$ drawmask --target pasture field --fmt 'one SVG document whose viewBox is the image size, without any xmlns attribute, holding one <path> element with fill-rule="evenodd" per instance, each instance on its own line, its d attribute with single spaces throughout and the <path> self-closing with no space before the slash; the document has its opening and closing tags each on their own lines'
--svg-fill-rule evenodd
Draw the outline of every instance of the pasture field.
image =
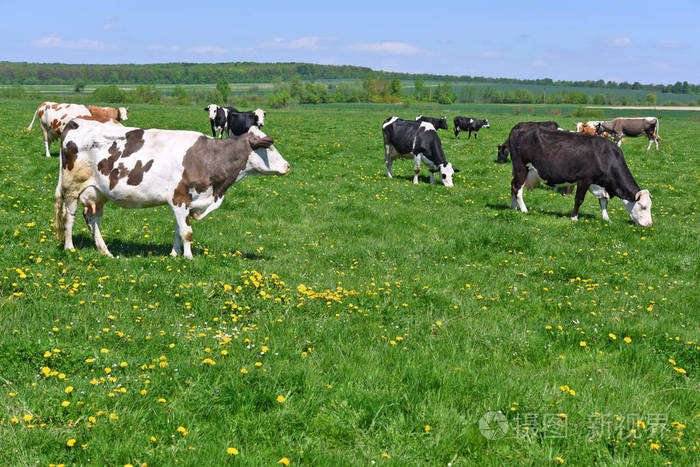
<svg viewBox="0 0 700 467">
<path fill-rule="evenodd" d="M 168 207 L 127 211 L 108 204 L 102 219 L 103 235 L 115 259 L 98 256 L 81 218 L 75 222 L 76 251 L 64 252 L 51 227 L 59 160 L 44 157 L 40 129 L 24 133 L 38 102 L 4 101 L 0 103 L 0 402 L 0 465 L 30 464 L 273 465 L 280 461 L 295 465 L 493 465 L 516 464 L 541 465 L 697 465 L 700 458 L 700 332 L 698 288 L 698 123 L 693 113 L 660 113 L 661 150 L 646 152 L 646 139 L 627 139 L 622 147 L 636 181 L 653 194 L 653 228 L 635 227 L 619 199 L 609 202 L 612 224 L 602 221 L 597 201 L 589 193 L 576 223 L 568 219 L 574 200 L 543 188 L 525 193 L 528 215 L 510 210 L 510 164 L 496 165 L 496 148 L 516 122 L 553 115 L 514 115 L 512 106 L 307 106 L 268 111 L 265 129 L 293 168 L 286 177 L 249 178 L 232 187 L 220 209 L 194 225 L 193 261 L 170 257 L 174 219 Z M 425 168 L 418 186 L 411 184 L 412 161 L 396 161 L 393 180 L 386 178 L 380 124 L 389 115 L 414 118 L 417 113 L 439 116 L 488 116 L 492 128 L 480 130 L 478 140 L 440 131 L 447 159 L 460 169 L 453 189 L 429 184 Z M 128 123 L 133 126 L 209 131 L 208 115 L 199 107 L 133 105 Z M 562 126 L 571 129 L 575 117 L 555 115 Z"/>
</svg>

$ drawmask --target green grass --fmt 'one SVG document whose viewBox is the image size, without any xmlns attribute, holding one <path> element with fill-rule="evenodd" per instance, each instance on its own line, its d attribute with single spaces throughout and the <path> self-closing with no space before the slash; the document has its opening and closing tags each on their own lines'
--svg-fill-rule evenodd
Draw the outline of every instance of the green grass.
<svg viewBox="0 0 700 467">
<path fill-rule="evenodd" d="M 126 211 L 108 204 L 102 221 L 103 233 L 115 260 L 97 255 L 82 220 L 75 222 L 75 252 L 63 252 L 51 228 L 58 159 L 44 157 L 40 132 L 24 133 L 37 103 L 0 101 L 0 319 L 0 464 L 40 463 L 185 465 L 272 464 L 286 456 L 293 465 L 408 464 L 451 465 L 558 464 L 557 457 L 572 465 L 695 465 L 700 455 L 700 333 L 698 309 L 698 122 L 683 113 L 661 115 L 661 150 L 647 152 L 643 138 L 627 140 L 622 147 L 637 182 L 653 194 L 653 228 L 634 227 L 618 198 L 608 204 L 612 223 L 602 221 L 597 203 L 589 194 L 576 224 L 568 219 L 574 200 L 541 188 L 525 194 L 529 214 L 510 211 L 510 165 L 495 165 L 496 149 L 516 121 L 550 116 L 512 115 L 513 107 L 372 105 L 296 107 L 268 112 L 265 129 L 293 168 L 286 177 L 249 178 L 231 188 L 221 208 L 194 226 L 194 261 L 169 257 L 174 218 L 166 207 Z M 488 109 L 491 128 L 481 130 L 477 141 L 440 132 L 448 160 L 460 169 L 453 189 L 427 183 L 427 170 L 414 187 L 411 161 L 396 161 L 393 180 L 386 179 L 380 126 L 390 114 L 412 119 L 418 112 L 453 117 L 456 113 L 480 115 Z M 208 131 L 208 119 L 200 107 L 133 105 L 128 123 L 135 126 Z M 488 411 L 503 411 L 511 428 L 503 439 L 489 440 L 479 431 L 479 421 Z M 553 116 L 567 128 L 574 117 Z"/>
</svg>

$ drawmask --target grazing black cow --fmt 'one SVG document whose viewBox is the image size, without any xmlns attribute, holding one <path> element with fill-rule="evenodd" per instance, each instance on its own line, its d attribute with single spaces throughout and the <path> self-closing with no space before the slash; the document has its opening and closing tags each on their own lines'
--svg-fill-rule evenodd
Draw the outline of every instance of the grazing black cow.
<svg viewBox="0 0 700 467">
<path fill-rule="evenodd" d="M 538 127 L 555 130 L 559 128 L 558 123 L 553 121 L 547 121 L 543 122 L 521 122 L 515 125 L 512 129 L 510 134 L 512 134 L 514 130 L 524 128 L 533 128 Z M 498 146 L 498 150 L 497 163 L 505 163 L 508 161 L 510 136 L 504 142 L 504 143 Z"/>
<path fill-rule="evenodd" d="M 619 118 L 609 121 L 598 122 L 595 133 L 600 134 L 606 131 L 612 135 L 618 146 L 622 146 L 622 136 L 637 137 L 645 133 L 649 141 L 647 152 L 650 148 L 653 141 L 656 145 L 658 151 L 658 139 L 659 141 L 658 131 L 659 123 L 657 118 L 653 117 L 644 117 L 642 118 Z"/>
<path fill-rule="evenodd" d="M 458 116 L 454 118 L 454 129 L 455 137 L 458 137 L 459 131 L 469 131 L 468 138 L 469 140 L 473 131 L 475 138 L 477 138 L 478 133 L 479 129 L 484 128 L 490 128 L 490 126 L 487 119 L 481 120 L 473 118 Z"/>
<path fill-rule="evenodd" d="M 240 112 L 234 109 L 228 112 L 227 125 L 228 134 L 238 136 L 249 131 L 251 126 L 264 127 L 264 118 L 266 114 L 263 110 L 259 109 L 247 112 Z"/>
<path fill-rule="evenodd" d="M 508 137 L 512 163 L 511 202 L 512 208 L 527 212 L 523 197 L 523 187 L 531 188 L 539 182 L 552 186 L 565 186 L 577 184 L 574 208 L 570 219 L 577 220 L 579 208 L 588 189 L 599 199 L 603 219 L 609 221 L 607 210 L 607 199 L 616 196 L 621 199 L 633 221 L 640 226 L 652 226 L 651 205 L 651 196 L 648 190 L 640 190 L 627 165 L 621 150 L 609 140 L 573 132 L 555 130 L 538 127 L 521 127 L 515 126 Z"/>
<path fill-rule="evenodd" d="M 385 148 L 385 160 L 387 168 L 387 176 L 392 179 L 391 167 L 394 160 L 402 158 L 414 158 L 414 174 L 413 183 L 417 185 L 421 159 L 430 168 L 430 182 L 434 184 L 434 173 L 439 172 L 442 183 L 447 187 L 453 187 L 452 175 L 459 171 L 446 161 L 441 142 L 434 127 L 431 123 L 398 119 L 398 117 L 390 117 L 383 122 L 382 129 Z"/>
<path fill-rule="evenodd" d="M 234 107 L 221 107 L 215 104 L 211 104 L 204 108 L 204 110 L 209 112 L 210 123 L 213 137 L 217 139 L 217 133 L 220 140 L 228 133 L 228 116 L 230 112 L 238 112 Z"/>
<path fill-rule="evenodd" d="M 426 122 L 431 123 L 436 130 L 441 129 L 448 129 L 447 121 L 446 120 L 446 115 L 441 118 L 436 118 L 428 117 L 420 115 L 414 120 L 421 122 Z"/>
</svg>

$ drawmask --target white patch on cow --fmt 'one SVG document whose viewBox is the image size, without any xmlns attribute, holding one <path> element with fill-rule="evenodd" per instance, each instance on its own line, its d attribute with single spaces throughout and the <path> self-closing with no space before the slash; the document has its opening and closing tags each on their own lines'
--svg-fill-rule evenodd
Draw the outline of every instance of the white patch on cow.
<svg viewBox="0 0 700 467">
<path fill-rule="evenodd" d="M 487 119 L 483 120 L 485 121 L 485 123 L 483 127 L 486 128 L 490 128 L 490 126 Z"/>
<path fill-rule="evenodd" d="M 219 107 L 219 106 L 215 104 L 212 104 L 208 105 L 209 116 L 210 120 L 214 120 L 216 117 L 217 110 Z"/>
<path fill-rule="evenodd" d="M 475 119 L 470 118 L 469 123 L 471 124 L 474 120 Z"/>
<path fill-rule="evenodd" d="M 447 163 L 447 164 L 439 166 L 439 171 L 442 182 L 444 186 L 449 187 L 453 187 L 453 176 L 455 171 L 451 163 Z"/>
<path fill-rule="evenodd" d="M 576 132 L 582 132 L 583 130 L 583 122 L 578 122 L 574 125 L 576 125 Z"/>
<path fill-rule="evenodd" d="M 541 182 L 546 183 L 546 181 L 540 178 L 538 173 L 535 167 L 530 163 L 526 164 L 528 172 L 524 185 L 528 190 L 531 190 Z"/>
<path fill-rule="evenodd" d="M 273 145 L 268 148 L 261 147 L 251 151 L 245 168 L 237 177 L 236 182 L 250 175 L 283 175 L 289 172 L 290 168 L 289 164 L 276 149 Z M 262 138 L 268 136 L 255 126 L 251 126 L 248 132 Z"/>
<path fill-rule="evenodd" d="M 434 125 L 428 122 L 421 122 L 420 127 L 422 129 L 425 131 L 434 131 L 436 132 Z"/>
<path fill-rule="evenodd" d="M 385 128 L 389 125 L 390 125 L 399 119 L 398 117 L 394 116 L 393 115 L 390 119 L 390 120 L 383 124 L 382 128 L 384 129 Z"/>
<path fill-rule="evenodd" d="M 120 121 L 124 121 L 128 120 L 128 109 L 124 107 L 119 107 L 118 110 L 119 115 L 119 119 Z"/>
<path fill-rule="evenodd" d="M 652 226 L 653 222 L 652 223 L 651 206 L 652 204 L 650 192 L 646 190 L 641 190 L 637 193 L 634 201 L 622 199 L 623 203 L 628 211 L 629 215 L 636 224 L 647 227 Z"/>
<path fill-rule="evenodd" d="M 414 119 L 417 121 L 421 119 L 423 116 L 421 115 L 423 114 L 419 115 Z"/>
<path fill-rule="evenodd" d="M 252 112 L 257 116 L 258 121 L 258 125 L 259 127 L 263 127 L 264 126 L 264 122 L 265 112 L 261 109 L 257 109 Z"/>
<path fill-rule="evenodd" d="M 523 213 L 527 213 L 529 211 L 528 210 L 524 202 L 523 195 L 523 186 L 521 186 L 517 192 L 516 198 L 518 206 Z"/>
</svg>

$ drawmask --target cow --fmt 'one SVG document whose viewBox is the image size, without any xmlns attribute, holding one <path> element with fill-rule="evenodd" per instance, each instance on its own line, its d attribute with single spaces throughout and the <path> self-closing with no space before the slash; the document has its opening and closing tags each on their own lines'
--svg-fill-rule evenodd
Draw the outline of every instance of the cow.
<svg viewBox="0 0 700 467">
<path fill-rule="evenodd" d="M 421 159 L 427 165 L 430 171 L 430 182 L 435 184 L 434 173 L 439 172 L 442 183 L 447 187 L 453 187 L 453 174 L 460 171 L 446 161 L 440 139 L 434 126 L 427 122 L 404 120 L 394 116 L 387 119 L 383 122 L 382 128 L 385 150 L 385 160 L 387 168 L 387 176 L 392 179 L 391 167 L 394 160 L 402 158 L 414 158 L 414 174 L 413 183 L 417 185 Z"/>
<path fill-rule="evenodd" d="M 421 122 L 426 122 L 431 123 L 436 130 L 441 129 L 448 129 L 447 121 L 445 116 L 438 118 L 427 117 L 422 115 L 418 115 L 415 120 Z"/>
<path fill-rule="evenodd" d="M 104 122 L 108 120 L 124 121 L 128 120 L 129 109 L 124 107 L 115 108 L 111 107 L 87 106 L 90 113 L 93 118 L 98 121 Z"/>
<path fill-rule="evenodd" d="M 31 122 L 26 131 L 30 133 L 37 115 L 39 115 L 39 120 L 44 139 L 45 147 L 45 157 L 51 157 L 50 150 L 50 144 L 55 140 L 59 139 L 63 130 L 70 120 L 77 117 L 88 118 L 103 122 L 111 119 L 118 120 L 118 119 L 127 120 L 127 116 L 128 110 L 122 107 L 118 109 L 92 106 L 88 107 L 78 104 L 48 102 L 44 102 L 37 109 Z M 91 108 L 95 109 L 96 115 L 92 115 Z"/>
<path fill-rule="evenodd" d="M 487 119 L 481 120 L 473 118 L 457 116 L 453 119 L 454 127 L 455 138 L 457 138 L 460 130 L 463 131 L 468 131 L 468 139 L 470 139 L 473 131 L 476 140 L 478 133 L 479 129 L 484 128 L 490 128 L 490 126 Z"/>
<path fill-rule="evenodd" d="M 592 136 L 596 135 L 605 137 L 610 139 L 611 135 L 607 132 L 603 131 L 599 133 L 597 127 L 601 121 L 590 121 L 586 122 L 576 122 L 576 132 L 583 133 Z"/>
<path fill-rule="evenodd" d="M 57 237 L 64 241 L 64 249 L 73 250 L 72 230 L 79 201 L 83 206 L 83 215 L 99 252 L 112 257 L 100 233 L 100 221 L 105 203 L 109 201 L 126 208 L 142 208 L 168 204 L 176 217 L 172 256 L 183 253 L 185 258 L 191 259 L 192 219 L 201 219 L 220 206 L 229 187 L 249 175 L 285 175 L 291 167 L 274 146 L 274 141 L 257 128 L 251 128 L 250 132 L 235 138 L 220 140 L 192 131 L 128 128 L 112 122 L 103 123 L 85 119 L 73 119 L 63 131 L 60 157 L 59 178 L 55 193 L 55 224 Z"/>
<path fill-rule="evenodd" d="M 577 221 L 579 208 L 588 189 L 599 200 L 602 217 L 605 221 L 610 221 L 607 211 L 607 199 L 616 196 L 621 199 L 633 221 L 638 225 L 652 227 L 651 204 L 651 196 L 648 190 L 640 190 L 626 163 L 621 149 L 609 140 L 576 133 L 538 127 L 521 127 L 515 126 L 508 137 L 511 156 L 513 178 L 511 184 L 511 207 L 528 213 L 523 198 L 523 187 L 531 188 L 539 182 L 552 186 L 565 186 L 576 185 L 575 201 L 571 219 Z"/>
<path fill-rule="evenodd" d="M 553 121 L 546 121 L 542 122 L 521 122 L 517 124 L 511 129 L 511 135 L 515 129 L 540 127 L 555 130 L 559 129 L 558 123 Z M 499 163 L 507 163 L 510 150 L 509 145 L 510 141 L 510 137 L 505 140 L 503 144 L 498 145 L 498 154 L 496 162 Z"/>
<path fill-rule="evenodd" d="M 216 138 L 222 139 L 228 132 L 228 111 L 238 111 L 232 107 L 221 107 L 215 104 L 210 104 L 203 109 L 209 113 L 210 123 L 213 137 Z"/>
<path fill-rule="evenodd" d="M 238 136 L 247 132 L 252 126 L 263 127 L 264 125 L 264 118 L 267 114 L 261 109 L 257 109 L 253 111 L 245 112 L 240 112 L 235 109 L 231 108 L 232 109 L 228 112 L 227 119 L 227 130 L 229 137 L 231 134 Z"/>
<path fill-rule="evenodd" d="M 647 152 L 650 148 L 653 141 L 656 145 L 658 151 L 658 142 L 660 138 L 658 134 L 659 123 L 657 117 L 643 117 L 639 118 L 619 118 L 609 121 L 598 122 L 597 131 L 599 134 L 605 131 L 609 132 L 614 140 L 616 141 L 618 146 L 621 146 L 623 136 L 637 137 L 645 133 L 649 141 Z"/>
</svg>

